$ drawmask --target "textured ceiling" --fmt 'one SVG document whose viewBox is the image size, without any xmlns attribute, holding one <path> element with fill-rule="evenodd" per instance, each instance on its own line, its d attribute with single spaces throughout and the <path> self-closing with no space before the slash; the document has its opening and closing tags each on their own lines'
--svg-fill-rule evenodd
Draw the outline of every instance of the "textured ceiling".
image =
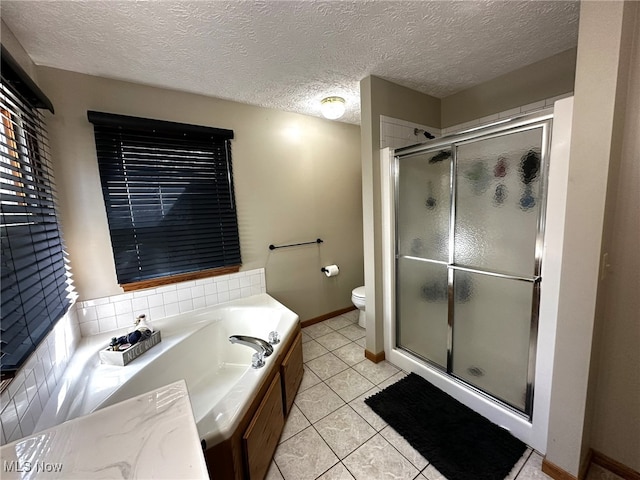
<svg viewBox="0 0 640 480">
<path fill-rule="evenodd" d="M 319 116 L 319 99 L 336 94 L 347 99 L 347 111 L 342 121 L 359 124 L 359 80 L 371 74 L 440 98 L 576 46 L 579 9 L 577 1 L 314 1 L 24 1 L 2 0 L 1 16 L 36 64 L 213 96 L 266 107 Z"/>
</svg>

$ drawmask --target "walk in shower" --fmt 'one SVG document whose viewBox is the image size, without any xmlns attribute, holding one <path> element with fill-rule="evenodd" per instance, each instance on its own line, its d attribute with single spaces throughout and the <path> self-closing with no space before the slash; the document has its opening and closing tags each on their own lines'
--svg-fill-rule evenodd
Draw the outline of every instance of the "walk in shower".
<svg viewBox="0 0 640 480">
<path fill-rule="evenodd" d="M 389 158 L 389 235 L 393 257 L 388 262 L 394 324 L 391 333 L 392 348 L 434 372 L 526 422 L 532 419 L 540 295 L 543 282 L 542 265 L 547 179 L 553 113 L 546 111 L 431 141 L 420 145 L 396 150 Z"/>
</svg>

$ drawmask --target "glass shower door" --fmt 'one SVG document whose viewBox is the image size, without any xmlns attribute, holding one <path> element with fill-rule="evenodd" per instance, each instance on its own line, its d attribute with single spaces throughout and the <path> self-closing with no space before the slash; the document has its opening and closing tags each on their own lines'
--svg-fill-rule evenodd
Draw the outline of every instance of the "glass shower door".
<svg viewBox="0 0 640 480">
<path fill-rule="evenodd" d="M 404 349 L 444 369 L 447 365 L 448 321 L 448 291 L 447 264 L 449 260 L 449 238 L 451 203 L 451 148 L 442 150 L 430 151 L 404 159 L 398 164 L 396 189 L 397 247 L 396 257 L 397 281 L 397 343 Z"/>
<path fill-rule="evenodd" d="M 550 119 L 517 126 L 504 125 L 485 133 L 477 132 L 415 148 L 396 156 L 395 188 L 396 222 L 396 345 L 521 412 L 531 414 L 541 266 L 545 159 L 549 137 Z"/>
<path fill-rule="evenodd" d="M 454 272 L 453 335 L 453 352 L 451 372 L 456 376 L 522 411 L 526 410 L 529 376 L 529 358 L 534 302 L 539 266 L 537 251 L 541 210 L 541 150 L 543 139 L 543 126 L 456 145 L 454 249 L 454 262 L 451 268 Z"/>
</svg>

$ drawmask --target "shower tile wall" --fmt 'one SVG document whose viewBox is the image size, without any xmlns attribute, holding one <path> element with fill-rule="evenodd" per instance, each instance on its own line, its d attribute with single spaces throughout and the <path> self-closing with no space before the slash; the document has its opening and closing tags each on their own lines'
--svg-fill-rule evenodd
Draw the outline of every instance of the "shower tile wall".
<svg viewBox="0 0 640 480">
<path fill-rule="evenodd" d="M 521 114 L 531 113 L 544 108 L 552 107 L 556 101 L 573 95 L 573 92 L 564 94 L 484 117 L 471 121 L 449 127 L 443 129 L 417 124 L 407 121 L 382 115 L 380 117 L 380 149 L 388 147 L 394 149 L 417 144 L 426 141 L 425 137 L 421 134 L 416 136 L 414 133 L 415 128 L 428 131 L 436 137 L 460 132 L 460 131 L 488 124 L 498 120 Z"/>
<path fill-rule="evenodd" d="M 63 375 L 68 363 L 75 351 L 81 336 L 76 313 L 76 305 L 73 305 L 65 316 L 59 321 L 26 362 L 0 397 L 0 446 L 33 433 L 36 424 L 44 407 Z"/>
<path fill-rule="evenodd" d="M 515 115 L 532 113 L 545 108 L 553 107 L 554 103 L 558 100 L 572 96 L 574 92 L 568 92 L 568 93 L 553 97 L 543 100 L 484 117 L 471 121 L 456 125 L 442 129 L 441 134 L 446 135 L 457 133 L 464 130 L 481 126 L 495 122 L 495 121 L 511 117 Z"/>
<path fill-rule="evenodd" d="M 394 149 L 417 144 L 426 141 L 426 137 L 421 133 L 415 136 L 414 131 L 416 129 L 426 130 L 436 137 L 441 135 L 440 129 L 433 127 L 418 124 L 382 115 L 380 117 L 380 149 L 388 147 Z"/>
</svg>

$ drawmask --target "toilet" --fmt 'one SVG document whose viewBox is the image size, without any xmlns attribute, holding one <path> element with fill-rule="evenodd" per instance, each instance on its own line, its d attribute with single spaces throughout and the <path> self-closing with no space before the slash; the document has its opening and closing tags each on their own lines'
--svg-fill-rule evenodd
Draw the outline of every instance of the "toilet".
<svg viewBox="0 0 640 480">
<path fill-rule="evenodd" d="M 358 325 L 363 328 L 366 328 L 365 309 L 365 287 L 363 286 L 352 289 L 352 295 L 351 300 L 354 305 L 359 309 L 359 314 Z"/>
</svg>

